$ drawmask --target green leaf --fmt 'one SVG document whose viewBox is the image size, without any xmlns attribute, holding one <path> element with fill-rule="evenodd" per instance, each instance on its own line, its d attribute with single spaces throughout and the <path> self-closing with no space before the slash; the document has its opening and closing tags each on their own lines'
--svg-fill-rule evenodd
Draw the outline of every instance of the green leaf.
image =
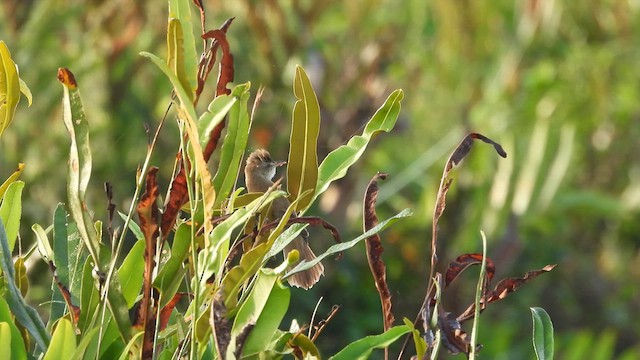
<svg viewBox="0 0 640 360">
<path fill-rule="evenodd" d="M 399 219 L 413 215 L 410 209 L 405 209 L 394 216 L 381 222 L 377 225 L 353 240 L 346 242 L 333 245 L 325 252 L 311 261 L 302 261 L 292 269 L 285 274 L 285 278 L 299 272 L 301 272 L 311 268 L 326 257 L 342 252 L 354 246 L 359 242 L 385 229 Z"/>
<path fill-rule="evenodd" d="M 321 194 L 326 191 L 329 186 L 332 182 L 345 176 L 348 170 L 362 155 L 371 139 L 377 134 L 381 132 L 390 132 L 395 125 L 400 111 L 402 101 L 404 94 L 402 90 L 398 89 L 391 93 L 388 97 L 385 102 L 376 112 L 366 125 L 362 135 L 353 136 L 346 145 L 341 146 L 327 155 L 320 165 L 318 172 L 318 180 L 313 200 Z"/>
<path fill-rule="evenodd" d="M 229 243 L 233 230 L 240 226 L 245 224 L 249 217 L 257 213 L 261 207 L 268 205 L 276 198 L 284 195 L 283 191 L 278 190 L 265 194 L 259 198 L 254 200 L 244 208 L 240 208 L 225 220 L 216 226 L 212 232 L 209 239 L 209 246 L 199 253 L 199 263 L 204 265 L 198 277 L 204 282 L 215 273 L 220 274 L 225 273 L 220 270 L 224 263 L 229 251 Z"/>
<path fill-rule="evenodd" d="M 51 343 L 42 360 L 55 360 L 64 358 L 75 352 L 76 348 L 75 332 L 70 321 L 65 318 L 61 318 L 58 322 L 51 339 Z"/>
<path fill-rule="evenodd" d="M 216 200 L 216 205 L 220 203 L 226 199 L 234 188 L 236 180 L 248 139 L 250 122 L 247 107 L 247 103 L 250 95 L 249 91 L 250 83 L 246 83 L 235 87 L 232 92 L 232 96 L 239 99 L 233 105 L 229 112 L 229 120 L 226 129 L 226 133 L 222 147 L 218 169 L 213 181 L 215 191 L 217 195 Z"/>
<path fill-rule="evenodd" d="M 69 242 L 67 230 L 67 215 L 63 204 L 59 203 L 54 213 L 53 224 L 54 222 L 53 231 L 53 255 L 49 258 L 54 262 L 59 280 L 71 289 L 70 285 L 69 266 Z M 63 296 L 55 282 L 52 282 L 52 295 L 50 307 L 50 316 L 46 328 L 50 330 L 55 322 L 64 315 L 66 305 Z M 48 238 L 47 243 L 48 246 Z"/>
<path fill-rule="evenodd" d="M 225 301 L 225 306 L 228 312 L 233 311 L 237 305 L 239 291 L 244 284 L 244 282 L 256 273 L 262 264 L 262 261 L 268 249 L 268 243 L 262 243 L 243 254 L 238 265 L 235 266 L 227 272 L 222 281 L 222 289 Z"/>
<path fill-rule="evenodd" d="M 193 30 L 190 0 L 169 0 L 169 19 L 175 19 L 179 20 L 182 31 L 181 43 L 182 42 L 180 51 L 182 60 L 182 76 L 181 81 L 189 85 L 184 87 L 193 91 L 197 88 L 197 79 L 198 57 L 196 47 L 196 41 Z M 172 52 L 169 50 L 169 57 L 172 58 Z"/>
<path fill-rule="evenodd" d="M 160 292 L 161 296 L 160 305 L 162 309 L 173 297 L 177 291 L 183 279 L 186 269 L 182 265 L 187 257 L 191 238 L 190 226 L 185 223 L 181 223 L 178 227 L 175 233 L 170 257 L 160 270 L 153 284 Z"/>
<path fill-rule="evenodd" d="M 243 350 L 243 354 L 252 354 L 267 350 L 268 345 L 273 342 L 274 337 L 277 333 L 277 330 L 288 308 L 290 300 L 290 289 L 282 284 L 278 281 L 279 275 L 269 270 L 263 270 L 258 273 L 258 277 L 254 286 L 246 300 L 241 306 L 235 318 L 232 330 L 232 337 L 237 336 L 245 326 L 255 321 L 255 325 L 248 337 Z"/>
<path fill-rule="evenodd" d="M 13 348 L 11 347 L 12 336 L 11 330 L 8 322 L 0 322 L 0 349 L 3 349 L 3 356 L 5 356 L 9 359 L 12 359 Z"/>
<path fill-rule="evenodd" d="M 27 274 L 27 270 L 25 264 L 25 257 L 19 256 L 16 260 L 14 264 L 15 274 L 15 281 L 18 288 L 22 296 L 26 297 L 29 287 L 29 282 Z"/>
<path fill-rule="evenodd" d="M 4 347 L 0 347 L 0 349 L 10 349 L 12 355 L 7 358 L 18 360 L 27 359 L 25 344 L 19 330 L 13 321 L 13 317 L 8 305 L 4 298 L 0 297 L 0 324 L 6 324 L 8 327 L 9 333 L 8 335 L 10 339 L 9 344 L 3 344 Z M 0 331 L 0 339 L 4 339 L 7 335 L 6 330 Z"/>
<path fill-rule="evenodd" d="M 132 308 L 142 287 L 144 271 L 144 262 L 145 240 L 141 239 L 136 242 L 125 258 L 117 273 L 119 279 L 122 279 L 122 294 L 126 302 L 128 308 Z"/>
<path fill-rule="evenodd" d="M 554 352 L 554 331 L 552 322 L 547 312 L 543 308 L 537 307 L 531 307 L 533 323 L 533 345 L 538 360 L 552 360 Z"/>
<path fill-rule="evenodd" d="M 9 185 L 5 193 L 0 206 L 0 217 L 5 225 L 9 247 L 9 251 L 13 251 L 19 230 L 22 209 L 21 196 L 25 183 L 21 181 L 16 181 Z"/>
<path fill-rule="evenodd" d="M 310 205 L 315 192 L 318 175 L 317 142 L 320 125 L 320 111 L 318 101 L 307 74 L 301 66 L 297 66 L 294 80 L 293 91 L 297 100 L 293 108 L 292 125 L 290 140 L 290 147 L 287 168 L 287 178 L 288 190 L 292 201 L 302 197 L 296 210 L 305 209 Z M 303 196 L 308 190 L 312 191 Z"/>
<path fill-rule="evenodd" d="M 20 96 L 20 85 L 17 67 L 12 58 L 9 50 L 4 41 L 0 40 L 0 136 L 2 135 L 13 119 Z"/>
<path fill-rule="evenodd" d="M 19 81 L 20 87 L 20 91 L 27 99 L 29 108 L 32 104 L 32 94 L 29 88 L 25 82 L 20 78 Z"/>
<path fill-rule="evenodd" d="M 5 229 L 3 222 L 0 219 L 0 266 L 5 276 L 5 287 L 6 291 L 5 296 L 10 309 L 14 316 L 33 338 L 40 349 L 44 351 L 48 348 L 49 342 L 49 335 L 46 330 L 44 324 L 36 310 L 27 304 L 13 280 L 15 277 L 14 265 L 13 263 Z"/>
<path fill-rule="evenodd" d="M 200 117 L 198 121 L 198 130 L 200 146 L 204 149 L 209 141 L 211 132 L 225 117 L 232 107 L 239 99 L 238 97 L 230 95 L 219 95 L 209 105 L 207 110 Z M 235 92 L 238 87 L 242 87 L 246 85 L 240 85 L 231 93 Z"/>
<path fill-rule="evenodd" d="M 411 331 L 411 327 L 404 325 L 391 328 L 383 334 L 365 337 L 350 344 L 334 356 L 329 358 L 333 360 L 345 360 L 368 359 L 374 349 L 379 349 L 387 347 L 405 334 Z"/>
<path fill-rule="evenodd" d="M 71 80 L 61 80 L 63 87 L 63 120 L 71 139 L 68 167 L 67 180 L 68 204 L 70 212 L 81 238 L 93 259 L 95 264 L 99 268 L 99 240 L 90 215 L 85 205 L 85 194 L 90 179 L 92 166 L 91 151 L 89 141 L 89 128 L 78 87 L 70 71 L 66 69 L 59 69 L 59 78 L 71 77 Z"/>
<path fill-rule="evenodd" d="M 94 284 L 95 284 L 92 274 L 93 269 L 91 259 L 87 258 L 84 264 L 81 282 L 81 291 L 80 302 L 81 312 L 77 327 L 81 330 L 81 333 L 85 333 L 94 327 L 91 323 L 98 308 L 99 300 L 99 294 Z"/>
<path fill-rule="evenodd" d="M 128 223 L 128 227 L 129 229 L 138 240 L 143 239 L 145 239 L 144 235 L 142 231 L 137 223 L 131 219 L 130 219 Z M 123 220 L 126 221 L 127 217 L 127 215 L 121 212 L 117 212 Z"/>
<path fill-rule="evenodd" d="M 167 34 L 168 55 L 167 64 L 176 76 L 185 90 L 190 101 L 193 101 L 195 96 L 194 89 L 187 77 L 185 70 L 183 27 L 179 19 L 171 18 L 169 20 Z M 195 73 L 194 75 L 194 81 L 195 79 Z"/>
</svg>

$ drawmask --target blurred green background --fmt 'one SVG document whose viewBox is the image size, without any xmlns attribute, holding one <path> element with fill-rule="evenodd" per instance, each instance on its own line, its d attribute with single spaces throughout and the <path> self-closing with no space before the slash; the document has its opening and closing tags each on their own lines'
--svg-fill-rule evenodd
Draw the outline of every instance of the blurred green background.
<svg viewBox="0 0 640 360">
<path fill-rule="evenodd" d="M 497 157 L 490 146 L 477 145 L 457 173 L 440 226 L 440 269 L 459 254 L 480 251 L 480 229 L 489 237 L 489 255 L 497 265 L 496 280 L 558 262 L 558 268 L 528 284 L 502 302 L 493 304 L 481 315 L 480 338 L 483 359 L 532 359 L 530 306 L 542 306 L 549 312 L 556 328 L 556 355 L 562 359 L 640 358 L 640 290 L 640 3 L 636 0 L 460 0 L 399 1 L 205 0 L 208 29 L 216 28 L 229 17 L 237 17 L 227 34 L 235 57 L 236 83 L 251 81 L 254 93 L 261 84 L 266 90 L 252 127 L 251 148 L 268 147 L 275 157 L 286 159 L 293 97 L 291 87 L 295 64 L 302 64 L 312 78 L 323 112 L 319 151 L 323 156 L 356 134 L 394 88 L 405 89 L 404 109 L 394 132 L 380 136 L 356 167 L 322 197 L 312 212 L 338 225 L 347 240 L 361 233 L 361 202 L 367 181 L 379 170 L 391 175 L 381 186 L 378 208 L 381 220 L 409 206 L 415 214 L 382 234 L 396 317 L 414 317 L 424 295 L 428 271 L 431 216 L 442 168 L 458 141 L 469 131 L 477 131 L 501 143 L 509 155 L 507 159 Z M 61 118 L 61 87 L 56 78 L 57 67 L 68 67 L 76 74 L 90 122 L 94 167 L 89 201 L 97 219 L 105 219 L 106 200 L 101 183 L 113 182 L 117 207 L 127 207 L 134 188 L 136 167 L 143 161 L 147 142 L 145 124 L 154 131 L 170 100 L 170 83 L 138 52 L 147 50 L 165 57 L 166 2 L 154 1 L 4 0 L 0 8 L 0 31 L 33 94 L 34 106 L 20 105 L 14 122 L 0 141 L 0 178 L 5 179 L 21 161 L 26 163 L 24 209 L 21 233 L 23 248 L 34 242 L 30 228 L 33 223 L 49 224 L 57 202 L 65 201 L 66 161 L 69 142 Z M 327 277 L 309 292 L 294 290 L 292 316 L 307 324 L 320 296 L 319 318 L 335 304 L 343 306 L 317 342 L 326 355 L 363 336 L 381 332 L 379 303 L 362 245 L 337 262 L 326 261 Z M 161 185 L 169 182 L 178 141 L 177 126 L 169 121 L 152 162 L 161 169 Z M 476 276 L 470 271 L 443 295 L 448 311 L 461 312 L 472 300 Z M 48 284 L 50 275 L 43 262 L 31 264 L 30 279 Z M 310 238 L 318 252 L 331 245 L 330 236 L 317 229 Z M 36 304 L 46 300 L 49 285 L 31 286 L 29 297 Z"/>
</svg>

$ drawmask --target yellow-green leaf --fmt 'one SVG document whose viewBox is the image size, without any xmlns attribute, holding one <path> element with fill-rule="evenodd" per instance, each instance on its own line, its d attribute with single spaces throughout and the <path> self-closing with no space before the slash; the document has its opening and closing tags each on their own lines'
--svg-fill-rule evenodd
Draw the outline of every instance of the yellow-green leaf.
<svg viewBox="0 0 640 360">
<path fill-rule="evenodd" d="M 167 64 L 169 67 L 177 77 L 185 91 L 190 101 L 193 101 L 194 97 L 194 91 L 188 79 L 185 71 L 184 46 L 184 41 L 182 25 L 179 19 L 173 18 L 169 20 L 167 36 L 168 55 Z"/>
<path fill-rule="evenodd" d="M 17 180 L 23 171 L 24 167 L 24 163 L 19 163 L 17 169 L 7 178 L 1 186 L 0 184 L 0 198 L 2 198 L 3 197 L 6 190 L 9 185 Z"/>
<path fill-rule="evenodd" d="M 19 330 L 13 321 L 13 316 L 9 307 L 4 298 L 0 297 L 0 324 L 5 324 L 9 327 L 10 335 L 10 343 L 9 347 L 3 344 L 4 345 L 0 349 L 6 349 L 10 348 L 11 354 L 10 359 L 20 360 L 27 359 L 25 344 Z M 0 339 L 6 338 L 6 332 L 0 332 Z"/>
<path fill-rule="evenodd" d="M 197 83 L 198 56 L 196 48 L 196 39 L 194 35 L 191 11 L 191 0 L 169 0 L 169 19 L 175 19 L 179 20 L 181 26 L 183 43 L 181 53 L 182 53 L 184 77 L 183 78 L 189 85 L 188 89 L 195 90 Z"/>
<path fill-rule="evenodd" d="M 75 332 L 70 321 L 65 318 L 59 319 L 59 321 L 53 333 L 49 347 L 42 360 L 55 360 L 62 359 L 74 353 L 76 346 Z"/>
<path fill-rule="evenodd" d="M 9 50 L 4 41 L 0 41 L 0 137 L 11 122 L 15 113 L 16 108 L 20 98 L 20 85 L 17 67 L 12 58 Z"/>
<path fill-rule="evenodd" d="M 20 181 L 17 181 L 9 185 L 3 197 L 0 207 L 0 216 L 5 226 L 9 246 L 9 250 L 13 251 L 19 230 L 21 215 L 21 196 L 24 186 L 24 182 Z"/>
<path fill-rule="evenodd" d="M 27 270 L 25 264 L 25 257 L 19 256 L 16 260 L 14 264 L 15 274 L 15 282 L 22 296 L 26 297 L 29 287 L 29 281 L 27 275 Z"/>
<path fill-rule="evenodd" d="M 288 189 L 292 201 L 302 197 L 296 210 L 304 209 L 311 203 L 316 187 L 318 174 L 317 141 L 320 125 L 320 111 L 317 98 L 307 75 L 302 67 L 297 66 L 294 81 L 293 90 L 297 100 L 294 106 L 292 120 L 292 128 L 290 138 L 290 148 L 287 169 L 287 177 Z M 312 190 L 306 195 L 302 196 L 307 190 Z"/>
</svg>

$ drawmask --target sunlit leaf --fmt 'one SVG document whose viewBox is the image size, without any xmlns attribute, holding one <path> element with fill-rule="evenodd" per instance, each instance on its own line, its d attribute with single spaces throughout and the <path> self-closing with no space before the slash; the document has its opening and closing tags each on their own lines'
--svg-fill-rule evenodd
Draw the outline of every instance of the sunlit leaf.
<svg viewBox="0 0 640 360">
<path fill-rule="evenodd" d="M 235 184 L 248 139 L 250 122 L 247 107 L 249 96 L 250 83 L 245 83 L 247 84 L 236 86 L 231 95 L 238 99 L 230 109 L 226 135 L 221 149 L 219 165 L 215 176 L 213 182 L 217 195 L 217 204 L 226 199 L 232 190 Z"/>
<path fill-rule="evenodd" d="M 243 354 L 249 355 L 266 350 L 269 344 L 273 342 L 277 330 L 289 306 L 290 298 L 290 289 L 282 285 L 278 280 L 279 276 L 271 271 L 262 270 L 258 272 L 258 277 L 254 286 L 246 301 L 243 302 L 234 320 L 232 331 L 232 336 L 237 336 L 242 332 L 243 328 L 253 322 L 256 322 L 248 337 L 244 346 Z"/>
<path fill-rule="evenodd" d="M 234 104 L 240 99 L 238 96 L 228 95 L 220 95 L 213 100 L 209 105 L 207 111 L 202 114 L 198 120 L 198 130 L 200 146 L 204 149 L 208 144 L 212 130 L 222 121 L 223 121 L 225 117 Z M 239 87 L 243 87 L 246 85 L 239 85 Z M 239 88 L 237 87 L 234 91 Z"/>
<path fill-rule="evenodd" d="M 268 243 L 262 243 L 243 254 L 238 265 L 233 267 L 228 271 L 223 279 L 222 284 L 223 297 L 227 311 L 233 311 L 237 304 L 238 298 L 238 294 L 245 281 L 247 280 L 257 272 L 268 249 Z"/>
<path fill-rule="evenodd" d="M 63 85 L 63 120 L 69 134 L 71 143 L 70 148 L 67 174 L 68 178 L 67 184 L 68 202 L 70 213 L 77 226 L 80 236 L 92 257 L 97 267 L 99 263 L 99 240 L 85 203 L 85 193 L 90 179 L 92 166 L 91 153 L 89 141 L 89 130 L 88 123 L 80 96 L 78 85 L 73 74 L 67 69 L 58 69 L 58 79 Z"/>
<path fill-rule="evenodd" d="M 51 343 L 42 360 L 55 360 L 62 359 L 73 353 L 76 348 L 76 338 L 73 326 L 69 320 L 62 318 L 58 322 L 51 339 Z"/>
<path fill-rule="evenodd" d="M 2 135 L 13 119 L 18 102 L 20 98 L 20 84 L 17 67 L 12 58 L 9 50 L 4 41 L 0 40 L 0 136 Z"/>
<path fill-rule="evenodd" d="M 0 349 L 10 349 L 11 353 L 10 359 L 22 360 L 27 358 L 25 345 L 19 330 L 13 321 L 13 315 L 10 310 L 9 306 L 3 297 L 0 297 L 0 324 L 6 324 L 7 329 L 0 333 L 0 338 L 4 338 L 8 335 L 10 339 L 9 344 L 2 344 L 6 347 L 0 347 Z M 9 334 L 6 333 L 8 329 Z"/>
<path fill-rule="evenodd" d="M 318 179 L 314 199 L 326 191 L 329 186 L 332 182 L 345 176 L 348 170 L 362 155 L 371 139 L 379 133 L 384 132 L 390 132 L 394 127 L 400 112 L 401 105 L 404 95 L 403 91 L 399 89 L 390 94 L 383 105 L 379 108 L 366 125 L 362 135 L 353 136 L 346 145 L 343 145 L 329 153 L 322 162 L 318 170 Z"/>
<path fill-rule="evenodd" d="M 10 251 L 13 251 L 19 230 L 22 211 L 22 191 L 25 185 L 23 181 L 16 181 L 9 185 L 0 204 L 0 217 L 5 225 Z"/>
<path fill-rule="evenodd" d="M 180 24 L 181 32 L 181 47 L 180 52 L 182 73 L 181 82 L 188 84 L 185 88 L 194 91 L 197 85 L 197 70 L 198 62 L 196 46 L 196 40 L 193 31 L 191 8 L 191 0 L 169 0 L 169 21 L 178 20 Z M 169 58 L 173 57 L 171 47 L 169 46 Z M 168 42 L 170 41 L 168 33 Z"/>
<path fill-rule="evenodd" d="M 0 186 L 0 199 L 4 197 L 5 192 L 9 185 L 16 181 L 19 177 L 23 171 L 25 166 L 23 163 L 19 163 L 17 168 Z"/>
<path fill-rule="evenodd" d="M 318 175 L 317 142 L 320 125 L 320 111 L 317 98 L 307 75 L 302 67 L 297 66 L 294 80 L 293 91 L 297 100 L 294 106 L 292 120 L 292 126 L 290 138 L 290 147 L 287 168 L 287 185 L 292 201 L 302 197 L 296 210 L 306 209 L 313 199 L 313 192 L 315 192 Z M 308 195 L 302 196 L 308 189 L 312 191 Z"/>
<path fill-rule="evenodd" d="M 167 65 L 177 77 L 189 98 L 192 102 L 195 96 L 193 87 L 186 74 L 185 68 L 183 27 L 179 19 L 173 18 L 169 20 L 167 34 L 168 54 Z M 195 72 L 192 80 L 195 81 Z"/>
</svg>

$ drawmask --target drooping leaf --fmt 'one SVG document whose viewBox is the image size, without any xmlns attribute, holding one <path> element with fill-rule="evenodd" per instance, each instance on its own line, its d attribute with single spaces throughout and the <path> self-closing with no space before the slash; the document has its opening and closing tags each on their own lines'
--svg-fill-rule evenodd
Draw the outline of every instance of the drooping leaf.
<svg viewBox="0 0 640 360">
<path fill-rule="evenodd" d="M 13 316 L 7 303 L 3 297 L 0 297 L 0 324 L 6 324 L 7 329 L 0 333 L 0 338 L 9 339 L 9 344 L 4 343 L 4 347 L 0 347 L 0 349 L 10 349 L 11 353 L 10 359 L 23 360 L 27 359 L 25 344 L 19 330 L 13 321 Z"/>
<path fill-rule="evenodd" d="M 68 204 L 71 216 L 75 222 L 82 241 L 87 248 L 97 268 L 99 268 L 99 240 L 85 203 L 85 193 L 90 179 L 92 165 L 89 138 L 89 130 L 88 123 L 80 96 L 78 85 L 73 74 L 67 69 L 61 67 L 58 71 L 58 80 L 63 84 L 63 118 L 65 126 L 70 135 L 71 144 L 69 153 L 67 190 L 68 194 Z"/>
<path fill-rule="evenodd" d="M 9 185 L 2 199 L 2 203 L 0 205 L 0 217 L 5 225 L 6 232 L 9 244 L 10 251 L 13 251 L 15 244 L 18 235 L 22 210 L 22 203 L 21 199 L 22 191 L 25 185 L 23 181 L 16 181 Z"/>
<path fill-rule="evenodd" d="M 386 267 L 382 257 L 383 248 L 381 239 L 378 234 L 375 234 L 365 240 L 367 257 L 370 269 L 381 301 L 383 320 L 383 327 L 384 331 L 389 330 L 393 325 L 395 319 L 392 310 L 391 294 L 386 279 Z M 378 191 L 377 181 L 386 179 L 387 174 L 379 173 L 372 178 L 367 187 L 363 204 L 364 223 L 364 232 L 370 230 L 378 224 L 378 218 L 376 214 L 375 207 Z M 388 357 L 388 349 L 385 347 L 385 357 Z"/>
<path fill-rule="evenodd" d="M 76 338 L 73 326 L 69 320 L 62 318 L 58 322 L 51 339 L 51 344 L 44 355 L 43 360 L 55 360 L 62 359 L 75 352 L 76 346 Z"/>
<path fill-rule="evenodd" d="M 362 135 L 353 136 L 346 145 L 343 145 L 329 153 L 322 162 L 318 170 L 318 180 L 314 199 L 326 191 L 329 186 L 332 182 L 345 176 L 348 170 L 362 155 L 371 139 L 378 134 L 382 132 L 390 132 L 394 127 L 400 112 L 401 105 L 404 95 L 403 90 L 399 89 L 390 94 L 383 105 L 379 108 L 366 125 Z"/>
<path fill-rule="evenodd" d="M 13 280 L 15 276 L 14 266 L 10 251 L 4 224 L 0 218 L 0 266 L 5 277 L 5 286 L 6 292 L 4 296 L 12 313 L 20 324 L 26 329 L 36 342 L 40 350 L 44 351 L 48 348 L 50 337 L 46 330 L 45 326 L 36 310 L 27 304 Z"/>
<path fill-rule="evenodd" d="M 331 255 L 340 253 L 354 246 L 361 241 L 383 230 L 400 219 L 412 215 L 412 213 L 409 209 L 405 209 L 394 216 L 381 222 L 363 234 L 356 238 L 356 239 L 331 246 L 328 250 L 311 261 L 302 261 L 292 269 L 285 274 L 285 278 L 295 273 L 307 270 L 311 268 L 316 264 Z"/>
<path fill-rule="evenodd" d="M 445 274 L 445 287 L 447 287 L 465 270 L 471 266 L 476 265 L 481 265 L 483 256 L 477 253 L 470 254 L 464 254 L 459 256 L 453 261 L 449 265 Z M 485 283 L 489 284 L 493 278 L 495 273 L 495 264 L 490 258 L 486 258 L 486 272 L 487 278 Z"/>
<path fill-rule="evenodd" d="M 10 184 L 11 184 L 17 180 L 23 171 L 25 166 L 24 163 L 19 163 L 17 168 L 0 186 L 0 199 L 4 197 L 5 192 Z"/>
<path fill-rule="evenodd" d="M 290 139 L 290 147 L 287 168 L 287 186 L 291 201 L 301 198 L 295 211 L 299 211 L 308 207 L 312 201 L 316 187 L 318 176 L 317 141 L 320 127 L 320 110 L 317 98 L 309 78 L 302 67 L 297 66 L 294 79 L 293 90 L 294 94 L 297 99 L 293 109 L 292 124 Z"/>
<path fill-rule="evenodd" d="M 551 271 L 558 265 L 554 264 L 552 265 L 548 265 L 538 270 L 529 271 L 522 278 L 507 278 L 500 281 L 492 291 L 488 291 L 481 301 L 481 310 L 485 309 L 487 305 L 493 302 L 501 300 L 518 289 L 522 285 L 534 279 L 544 273 Z M 472 318 L 475 310 L 474 303 L 456 318 L 460 323 Z"/>
<path fill-rule="evenodd" d="M 531 307 L 530 309 L 532 314 L 533 324 L 533 346 L 538 360 L 553 360 L 554 352 L 554 331 L 553 324 L 549 315 L 543 308 L 537 307 Z"/>
<path fill-rule="evenodd" d="M 368 359 L 374 349 L 384 348 L 387 347 L 405 334 L 411 331 L 410 327 L 406 325 L 401 325 L 392 328 L 382 334 L 369 336 L 365 337 L 350 344 L 335 355 L 329 358 L 332 360 L 361 360 Z"/>
<path fill-rule="evenodd" d="M 12 58 L 9 50 L 4 41 L 0 40 L 0 137 L 2 135 L 13 119 L 20 97 L 20 84 L 17 67 Z"/>
</svg>

